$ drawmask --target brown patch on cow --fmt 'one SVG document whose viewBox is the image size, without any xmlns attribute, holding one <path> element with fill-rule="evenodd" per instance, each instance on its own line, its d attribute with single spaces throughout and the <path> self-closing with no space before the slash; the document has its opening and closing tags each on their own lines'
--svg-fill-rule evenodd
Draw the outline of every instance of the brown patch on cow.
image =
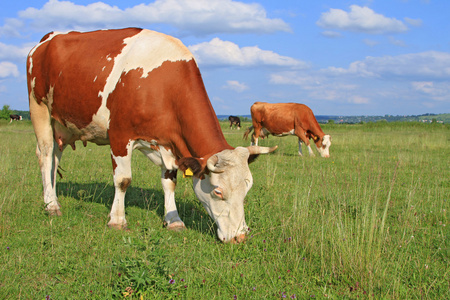
<svg viewBox="0 0 450 300">
<path fill-rule="evenodd" d="M 177 170 L 166 170 L 165 175 L 164 173 L 164 178 L 167 179 L 169 179 L 173 181 L 176 181 L 177 177 Z"/>
<path fill-rule="evenodd" d="M 130 140 L 144 140 L 149 142 L 153 141 L 171 151 L 175 157 L 204 157 L 211 153 L 217 153 L 225 149 L 234 149 L 226 141 L 204 87 L 199 70 L 194 60 L 187 61 L 182 60 L 174 62 L 166 61 L 161 66 L 144 75 L 142 68 L 134 69 L 122 74 L 120 82 L 108 98 L 107 108 L 111 111 L 110 120 L 109 136 L 111 148 L 115 156 L 126 156 L 126 146 Z M 197 117 L 202 115 L 202 122 L 196 122 Z M 131 98 L 130 91 L 136 91 Z"/>
<path fill-rule="evenodd" d="M 131 183 L 131 178 L 123 178 L 120 183 L 119 186 L 120 190 L 121 189 L 124 193 L 130 185 Z"/>
<path fill-rule="evenodd" d="M 188 169 L 190 168 L 192 171 L 195 177 L 201 178 L 207 169 L 205 167 L 206 163 L 202 165 L 202 163 L 199 158 L 189 157 L 185 157 L 180 159 L 179 160 L 177 164 L 178 164 L 180 170 L 184 172 Z M 207 160 L 202 160 L 205 161 Z"/>
<path fill-rule="evenodd" d="M 50 32 L 45 35 L 44 35 L 40 41 L 41 44 L 43 42 L 49 38 L 49 36 L 50 36 L 55 32 L 51 31 L 53 32 Z"/>
<path fill-rule="evenodd" d="M 102 100 L 98 93 L 104 89 L 107 79 L 114 65 L 114 57 L 121 53 L 124 39 L 139 33 L 141 29 L 131 28 L 126 30 L 95 31 L 87 33 L 73 32 L 58 35 L 40 45 L 32 55 L 32 74 L 28 74 L 30 85 L 33 78 L 35 78 L 35 86 L 33 90 L 38 103 L 42 101 L 49 104 L 52 100 L 51 111 L 52 117 L 66 127 L 68 122 L 79 128 L 85 128 L 92 120 L 93 115 L 98 111 Z M 88 56 L 90 61 L 80 66 L 80 62 L 85 62 Z M 44 42 L 51 35 L 49 34 L 43 38 Z M 29 68 L 30 60 L 27 61 Z M 79 38 L 82 33 L 83 38 Z"/>
</svg>

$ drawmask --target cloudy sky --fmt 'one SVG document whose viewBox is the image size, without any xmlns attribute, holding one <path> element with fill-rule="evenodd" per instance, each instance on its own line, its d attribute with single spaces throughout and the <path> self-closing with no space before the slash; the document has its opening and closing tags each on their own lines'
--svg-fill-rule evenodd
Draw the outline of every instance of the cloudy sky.
<svg viewBox="0 0 450 300">
<path fill-rule="evenodd" d="M 134 0 L 121 1 L 117 0 L 92 1 L 88 0 L 29 0 L 1 1 L 0 9 L 0 108 L 6 105 L 15 110 L 28 110 L 25 67 L 26 56 L 31 48 L 49 31 L 90 30 L 136 26 L 155 30 L 178 37 L 190 48 L 197 60 L 210 98 L 216 113 L 220 115 L 248 115 L 251 104 L 256 101 L 279 102 L 297 102 L 307 104 L 317 115 L 406 115 L 428 113 L 450 113 L 450 0 L 282 0 L 278 1 L 268 0 L 158 0 L 154 1 Z"/>
</svg>

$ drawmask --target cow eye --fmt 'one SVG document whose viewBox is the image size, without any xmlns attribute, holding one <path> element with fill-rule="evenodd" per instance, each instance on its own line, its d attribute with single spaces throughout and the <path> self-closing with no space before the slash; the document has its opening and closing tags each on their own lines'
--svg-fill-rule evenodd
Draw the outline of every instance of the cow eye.
<svg viewBox="0 0 450 300">
<path fill-rule="evenodd" d="M 220 188 L 215 188 L 213 191 L 216 196 L 223 200 L 224 198 L 223 194 L 223 190 Z"/>
</svg>

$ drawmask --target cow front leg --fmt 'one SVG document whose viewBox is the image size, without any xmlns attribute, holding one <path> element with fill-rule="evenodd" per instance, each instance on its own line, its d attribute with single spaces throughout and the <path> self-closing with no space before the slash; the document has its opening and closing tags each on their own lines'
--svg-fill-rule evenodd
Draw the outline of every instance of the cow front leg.
<svg viewBox="0 0 450 300">
<path fill-rule="evenodd" d="M 304 156 L 302 154 L 302 141 L 299 137 L 298 142 L 298 153 L 300 156 Z"/>
<path fill-rule="evenodd" d="M 127 188 L 130 186 L 132 178 L 131 169 L 131 155 L 132 149 L 130 145 L 127 150 L 127 156 L 114 156 L 113 153 L 111 155 L 113 163 L 115 195 L 110 214 L 110 220 L 108 223 L 109 228 L 123 229 L 127 229 L 127 222 L 125 216 L 125 196 Z"/>
<path fill-rule="evenodd" d="M 302 142 L 304 142 L 307 147 L 308 151 L 310 156 L 315 156 L 310 145 L 309 139 L 306 137 L 305 133 L 302 128 L 299 127 L 295 129 L 294 134 L 298 137 L 299 141 L 299 150 L 298 152 L 300 156 L 302 156 L 301 143 Z"/>
<path fill-rule="evenodd" d="M 177 180 L 177 170 L 168 170 L 164 167 L 161 167 L 161 181 L 164 193 L 165 216 L 164 219 L 167 229 L 177 231 L 185 229 L 185 225 L 179 217 L 175 201 L 175 191 Z"/>
</svg>

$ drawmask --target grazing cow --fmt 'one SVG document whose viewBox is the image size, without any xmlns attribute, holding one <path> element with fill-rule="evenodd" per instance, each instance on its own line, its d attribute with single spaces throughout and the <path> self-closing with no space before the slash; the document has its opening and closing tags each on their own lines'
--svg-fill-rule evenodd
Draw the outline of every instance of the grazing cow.
<svg viewBox="0 0 450 300">
<path fill-rule="evenodd" d="M 239 131 L 241 127 L 240 122 L 240 118 L 236 116 L 229 116 L 230 126 L 230 128 L 231 130 L 233 125 L 235 125 Z"/>
<path fill-rule="evenodd" d="M 16 121 L 22 120 L 22 116 L 15 114 L 11 114 L 10 117 L 10 124 L 13 120 Z"/>
<path fill-rule="evenodd" d="M 330 135 L 325 135 L 317 121 L 311 109 L 305 105 L 296 103 L 283 103 L 271 104 L 263 102 L 255 102 L 251 107 L 251 113 L 254 132 L 252 136 L 252 145 L 258 145 L 258 138 L 263 127 L 266 128 L 272 135 L 277 136 L 296 135 L 298 138 L 299 148 L 298 152 L 301 157 L 302 153 L 301 146 L 302 141 L 306 144 L 310 155 L 315 156 L 310 146 L 309 139 L 313 139 L 318 151 L 322 157 L 329 157 L 329 149 L 331 145 L 331 139 Z M 246 137 L 244 133 L 244 138 Z"/>
<path fill-rule="evenodd" d="M 225 139 L 205 89 L 198 66 L 191 52 L 177 39 L 157 32 L 136 28 L 87 32 L 49 33 L 32 49 L 27 58 L 27 78 L 31 118 L 37 140 L 37 153 L 42 176 L 46 209 L 51 214 L 61 215 L 56 190 L 56 175 L 63 150 L 69 145 L 75 150 L 75 141 L 81 140 L 84 145 L 88 142 L 110 146 L 115 194 L 108 225 L 115 228 L 126 228 L 124 197 L 132 179 L 131 164 L 132 150 L 137 149 L 161 168 L 161 180 L 164 192 L 165 210 L 165 222 L 168 229 L 179 230 L 185 227 L 177 212 L 174 195 L 178 169 L 193 177 L 193 189 L 206 210 L 216 223 L 218 239 L 225 242 L 239 242 L 243 240 L 247 231 L 244 212 L 244 198 L 254 182 L 248 165 L 257 155 L 274 151 L 276 147 L 231 147 Z M 202 119 L 201 123 L 194 121 L 200 115 Z"/>
</svg>

